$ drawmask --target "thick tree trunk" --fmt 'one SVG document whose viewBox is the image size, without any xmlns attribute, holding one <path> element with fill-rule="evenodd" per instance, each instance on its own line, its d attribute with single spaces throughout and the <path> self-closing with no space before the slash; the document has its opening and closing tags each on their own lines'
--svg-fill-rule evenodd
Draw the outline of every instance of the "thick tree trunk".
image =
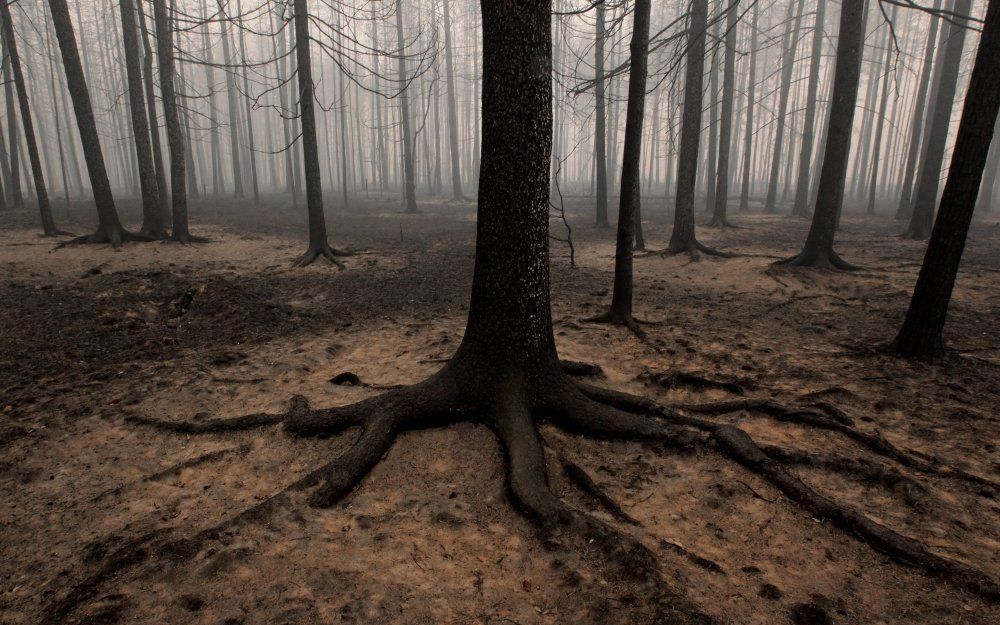
<svg viewBox="0 0 1000 625">
<path fill-rule="evenodd" d="M 186 176 L 185 138 L 181 126 L 177 103 L 177 96 L 174 85 L 175 67 L 173 52 L 173 32 L 172 19 L 168 16 L 166 0 L 152 0 L 153 6 L 161 92 L 170 158 L 170 175 L 172 219 L 172 239 L 186 244 L 192 240 L 188 226 Z"/>
<path fill-rule="evenodd" d="M 139 45 L 136 21 L 136 9 L 134 0 L 119 0 L 128 85 L 129 107 L 132 120 L 133 134 L 138 164 L 143 218 L 140 234 L 156 238 L 166 238 L 167 234 L 160 201 L 160 194 L 151 143 L 149 125 L 146 114 L 147 101 L 144 96 L 139 54 Z"/>
<path fill-rule="evenodd" d="M 972 217 L 1000 106 L 1000 13 L 1000 0 L 989 0 L 975 64 L 972 72 L 947 180 L 924 260 L 903 325 L 893 344 L 894 353 L 909 357 L 935 353 L 943 348 L 943 329 L 952 292 Z M 962 15 L 969 8 L 960 0 L 956 9 Z"/>
<path fill-rule="evenodd" d="M 743 165 L 739 211 L 744 212 L 749 212 L 749 199 L 751 186 L 753 142 L 755 128 L 754 124 L 756 77 L 756 62 L 759 7 L 755 2 L 753 9 L 750 28 L 751 32 L 748 62 L 749 66 L 746 96 L 746 121 L 743 148 Z"/>
<path fill-rule="evenodd" d="M 799 160 L 798 180 L 796 186 L 796 192 L 792 214 L 799 217 L 807 217 L 810 211 L 809 200 L 809 193 L 811 181 L 811 166 L 816 123 L 815 122 L 823 43 L 826 0 L 817 0 L 816 19 L 813 36 L 803 131 Z"/>
<path fill-rule="evenodd" d="M 861 66 L 861 56 L 865 18 L 865 0 L 843 0 L 841 10 L 838 44 L 825 150 L 819 185 L 818 196 L 810 230 L 802 252 L 798 255 L 783 262 L 784 264 L 842 269 L 849 269 L 853 267 L 839 258 L 833 248 L 838 219 L 843 199 Z"/>
<path fill-rule="evenodd" d="M 448 120 L 449 136 L 449 148 L 452 183 L 452 199 L 464 201 L 465 197 L 462 189 L 456 97 L 455 74 L 452 45 L 452 33 L 449 0 L 444 0 L 443 5 L 445 46 L 445 65 L 447 89 Z"/>
<path fill-rule="evenodd" d="M 799 0 L 797 15 L 792 20 L 795 3 L 790 0 L 786 16 L 786 22 L 789 26 L 783 39 L 782 71 L 777 116 L 774 123 L 776 124 L 773 153 L 770 166 L 770 174 L 764 210 L 767 214 L 776 212 L 777 193 L 785 131 L 787 109 L 801 22 L 804 12 L 804 0 Z"/>
<path fill-rule="evenodd" d="M 730 225 L 727 218 L 727 210 L 729 191 L 729 176 L 734 103 L 735 77 L 736 33 L 739 14 L 739 0 L 730 0 L 728 8 L 726 24 L 722 95 L 721 117 L 719 121 L 719 140 L 718 163 L 713 211 L 713 215 L 709 225 L 715 227 L 726 227 Z"/>
<path fill-rule="evenodd" d="M 409 78 L 407 77 L 405 44 L 403 32 L 403 16 L 402 12 L 403 0 L 397 0 L 395 16 L 398 54 L 397 65 L 397 75 L 401 91 L 399 95 L 403 149 L 404 199 L 405 213 L 418 213 L 415 191 L 414 151 L 409 102 Z"/>
<path fill-rule="evenodd" d="M 608 193 L 607 164 L 606 89 L 604 73 L 605 22 L 606 9 L 603 1 L 596 6 L 595 49 L 595 133 L 596 213 L 596 225 L 600 228 L 608 228 Z"/>
<path fill-rule="evenodd" d="M 16 89 L 22 122 L 43 230 L 44 236 L 55 236 L 62 233 L 56 228 L 46 188 L 42 165 L 38 149 L 29 100 L 17 47 L 9 0 L 0 0 L 0 17 L 4 46 L 12 80 Z M 20 183 L 16 168 L 18 148 L 17 133 L 13 129 L 15 120 L 11 98 L 11 87 L 9 81 L 7 85 L 8 109 L 8 117 L 11 121 L 11 143 L 13 188 L 15 192 L 14 201 L 15 208 L 23 207 L 23 200 L 20 196 Z"/>
<path fill-rule="evenodd" d="M 952 108 L 955 101 L 966 28 L 963 23 L 948 26 L 948 34 L 941 63 L 940 81 L 934 94 L 933 115 L 929 125 L 926 148 L 917 181 L 912 214 L 907 230 L 903 236 L 912 239 L 925 239 L 930 235 L 934 220 L 934 213 L 950 125 Z M 956 0 L 953 9 L 957 15 L 967 15 L 971 13 L 972 0 Z"/>
</svg>

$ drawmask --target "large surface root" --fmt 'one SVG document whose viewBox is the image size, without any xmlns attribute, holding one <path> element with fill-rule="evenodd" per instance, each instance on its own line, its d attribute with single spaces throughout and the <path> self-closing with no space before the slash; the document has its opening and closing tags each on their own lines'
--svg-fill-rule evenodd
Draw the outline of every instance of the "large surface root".
<svg viewBox="0 0 1000 625">
<path fill-rule="evenodd" d="M 319 259 L 322 259 L 342 270 L 345 269 L 345 265 L 340 261 L 338 257 L 352 256 L 351 252 L 336 249 L 326 244 L 319 246 L 310 246 L 304 254 L 296 259 L 293 263 L 293 267 L 304 267 L 309 265 Z"/>
</svg>

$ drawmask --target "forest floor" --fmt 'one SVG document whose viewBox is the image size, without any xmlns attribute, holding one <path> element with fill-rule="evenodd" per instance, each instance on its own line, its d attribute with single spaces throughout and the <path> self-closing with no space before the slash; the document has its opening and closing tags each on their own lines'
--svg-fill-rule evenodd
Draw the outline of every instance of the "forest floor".
<svg viewBox="0 0 1000 625">
<path fill-rule="evenodd" d="M 290 262 L 305 249 L 303 212 L 194 201 L 192 230 L 214 242 L 189 246 L 164 243 L 55 248 L 21 214 L 0 214 L 0 625 L 40 623 L 268 625 L 321 623 L 450 624 L 634 623 L 642 598 L 625 582 L 606 578 L 584 558 L 549 548 L 506 498 L 503 459 L 491 431 L 473 424 L 407 433 L 355 492 L 333 509 L 281 508 L 164 552 L 145 548 L 153 539 L 193 537 L 267 498 L 347 447 L 357 435 L 352 429 L 330 439 L 297 439 L 275 427 L 202 437 L 167 433 L 125 421 L 129 414 L 171 420 L 283 411 L 296 394 L 318 407 L 349 403 L 377 393 L 379 385 L 416 383 L 435 372 L 461 341 L 472 271 L 475 225 L 472 205 L 441 204 L 407 217 L 389 200 L 330 218 L 331 242 L 360 251 L 342 272 L 323 264 L 293 270 Z M 925 245 L 897 238 L 901 225 L 887 218 L 845 217 L 837 248 L 858 273 L 768 268 L 771 261 L 797 253 L 808 224 L 781 216 L 733 215 L 747 230 L 698 230 L 702 242 L 744 255 L 730 259 L 645 256 L 636 260 L 636 316 L 650 321 L 645 342 L 625 330 L 581 322 L 609 304 L 614 232 L 593 229 L 581 203 L 571 205 L 577 268 L 570 268 L 565 244 L 553 242 L 552 281 L 556 340 L 562 358 L 598 364 L 605 372 L 592 383 L 648 396 L 666 405 L 758 397 L 794 405 L 810 392 L 849 415 L 860 429 L 995 481 L 1000 478 L 1000 224 L 978 221 L 968 245 L 946 328 L 951 351 L 937 360 L 904 362 L 877 351 L 900 326 Z M 678 455 L 657 445 L 587 440 L 545 426 L 544 438 L 583 467 L 641 526 L 625 526 L 605 514 L 550 461 L 551 482 L 558 495 L 633 534 L 657 554 L 665 581 L 723 624 L 1000 624 L 1000 606 L 887 557 L 797 506 L 757 476 L 713 454 Z M 757 412 L 741 411 L 713 418 L 739 424 L 763 442 L 869 460 L 915 478 L 926 490 L 882 479 L 890 487 L 815 468 L 793 468 L 809 485 L 945 555 L 1000 579 L 1000 492 L 904 468 L 837 433 L 777 421 Z M 670 229 L 659 208 L 647 210 L 646 239 L 651 249 L 664 247 Z M 85 232 L 83 207 L 59 225 Z M 363 385 L 333 383 L 345 371 L 357 375 Z"/>
</svg>

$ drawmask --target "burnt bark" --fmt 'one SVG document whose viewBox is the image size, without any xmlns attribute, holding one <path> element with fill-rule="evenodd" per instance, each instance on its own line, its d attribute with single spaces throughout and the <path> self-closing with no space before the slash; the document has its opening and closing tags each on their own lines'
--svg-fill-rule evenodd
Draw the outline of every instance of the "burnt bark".
<svg viewBox="0 0 1000 625">
<path fill-rule="evenodd" d="M 801 253 L 778 264 L 817 267 L 848 270 L 854 267 L 839 257 L 833 248 L 839 214 L 842 207 L 860 73 L 865 19 L 865 0 L 845 0 L 842 4 L 833 84 L 825 150 L 821 172 L 816 205 L 809 233 Z"/>
<path fill-rule="evenodd" d="M 44 174 L 37 144 L 32 115 L 16 41 L 9 0 L 0 0 L 0 18 L 6 59 L 14 89 L 16 89 L 22 125 L 24 131 L 44 236 L 56 236 L 64 233 L 58 230 L 55 224 L 47 192 Z M 18 147 L 11 84 L 9 79 L 6 86 L 8 103 L 8 118 L 11 124 L 10 134 L 11 168 L 12 189 L 14 194 L 14 208 L 23 207 L 17 164 Z"/>
<path fill-rule="evenodd" d="M 943 331 L 949 304 L 977 199 L 1000 106 L 1000 23 L 1000 0 L 990 0 L 982 29 L 980 42 L 970 80 L 948 176 L 926 253 L 906 317 L 892 347 L 895 353 L 908 357 L 932 354 L 943 349 Z"/>
<path fill-rule="evenodd" d="M 955 100 L 966 29 L 964 24 L 958 23 L 949 25 L 947 38 L 942 59 L 940 80 L 934 93 L 933 114 L 928 131 L 926 148 L 917 181 L 911 218 L 907 229 L 903 236 L 910 239 L 925 239 L 930 235 L 934 220 L 934 210 L 937 198 L 951 120 L 951 113 Z M 958 16 L 971 14 L 972 0 L 955 0 L 953 10 Z"/>
</svg>

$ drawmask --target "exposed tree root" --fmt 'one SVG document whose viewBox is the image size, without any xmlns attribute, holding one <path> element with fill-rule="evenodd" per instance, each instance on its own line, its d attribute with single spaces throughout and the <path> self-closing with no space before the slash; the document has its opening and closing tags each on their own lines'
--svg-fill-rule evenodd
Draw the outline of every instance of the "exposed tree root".
<svg viewBox="0 0 1000 625">
<path fill-rule="evenodd" d="M 692 261 L 699 261 L 701 253 L 710 256 L 725 258 L 734 258 L 738 256 L 737 254 L 721 251 L 707 246 L 696 240 L 693 240 L 686 244 L 679 246 L 672 246 L 657 252 L 651 252 L 645 256 L 659 255 L 664 256 L 672 256 L 686 253 Z"/>
<path fill-rule="evenodd" d="M 991 479 L 949 466 L 938 458 L 918 452 L 901 450 L 879 433 L 868 433 L 854 427 L 850 422 L 845 423 L 842 416 L 835 416 L 818 410 L 787 407 L 774 401 L 763 399 L 744 399 L 721 402 L 679 405 L 674 407 L 689 412 L 720 415 L 743 410 L 762 413 L 780 421 L 795 423 L 838 432 L 878 454 L 891 459 L 911 469 L 940 477 L 962 481 L 987 488 L 994 492 L 1000 491 L 1000 484 Z M 822 409 L 823 403 L 813 404 Z"/>
<path fill-rule="evenodd" d="M 100 226 L 96 231 L 90 234 L 78 236 L 58 244 L 55 249 L 62 249 L 63 247 L 80 245 L 95 244 L 110 244 L 115 250 L 123 244 L 127 242 L 150 242 L 158 240 L 151 236 L 141 233 L 134 233 L 121 228 L 117 228 L 109 230 Z"/>
<path fill-rule="evenodd" d="M 37 236 L 49 238 L 52 237 L 66 236 L 75 237 L 75 233 L 74 233 L 56 228 L 50 231 L 41 233 Z"/>
<path fill-rule="evenodd" d="M 559 462 L 567 478 L 583 492 L 597 502 L 610 514 L 621 521 L 636 526 L 641 525 L 638 521 L 622 509 L 620 505 L 598 485 L 585 469 L 576 462 L 560 447 L 555 446 L 550 442 L 543 439 L 546 445 L 552 452 Z"/>
<path fill-rule="evenodd" d="M 713 216 L 711 220 L 703 225 L 704 227 L 725 229 L 746 229 L 746 227 L 734 225 L 726 218 L 718 218 Z"/>
<path fill-rule="evenodd" d="M 748 389 L 756 389 L 756 383 L 753 379 L 729 376 L 709 377 L 693 372 L 673 370 L 665 372 L 653 372 L 647 370 L 636 378 L 641 381 L 653 383 L 667 389 L 680 385 L 698 389 L 722 390 L 737 395 L 744 395 Z"/>
<path fill-rule="evenodd" d="M 560 360 L 560 365 L 563 372 L 568 375 L 575 377 L 604 377 L 604 371 L 599 365 L 591 363 L 565 360 Z"/>
<path fill-rule="evenodd" d="M 345 269 L 344 264 L 337 258 L 354 255 L 351 252 L 337 249 L 332 247 L 327 244 L 320 245 L 311 245 L 304 254 L 291 263 L 293 267 L 304 267 L 309 265 L 321 258 L 341 270 Z"/>
<path fill-rule="evenodd" d="M 679 554 L 685 557 L 693 563 L 700 567 L 715 573 L 725 574 L 725 570 L 717 563 L 709 559 L 694 553 L 679 544 L 663 539 L 659 539 L 658 542 L 661 547 Z"/>
<path fill-rule="evenodd" d="M 189 233 L 177 234 L 179 233 L 175 233 L 170 236 L 169 241 L 186 245 L 191 244 L 199 244 L 212 242 L 211 238 L 193 235 Z"/>
<path fill-rule="evenodd" d="M 810 250 L 804 251 L 795 256 L 777 261 L 771 267 L 809 267 L 845 271 L 856 271 L 861 269 L 861 267 L 854 265 L 843 260 L 834 250 L 823 252 Z"/>
</svg>

